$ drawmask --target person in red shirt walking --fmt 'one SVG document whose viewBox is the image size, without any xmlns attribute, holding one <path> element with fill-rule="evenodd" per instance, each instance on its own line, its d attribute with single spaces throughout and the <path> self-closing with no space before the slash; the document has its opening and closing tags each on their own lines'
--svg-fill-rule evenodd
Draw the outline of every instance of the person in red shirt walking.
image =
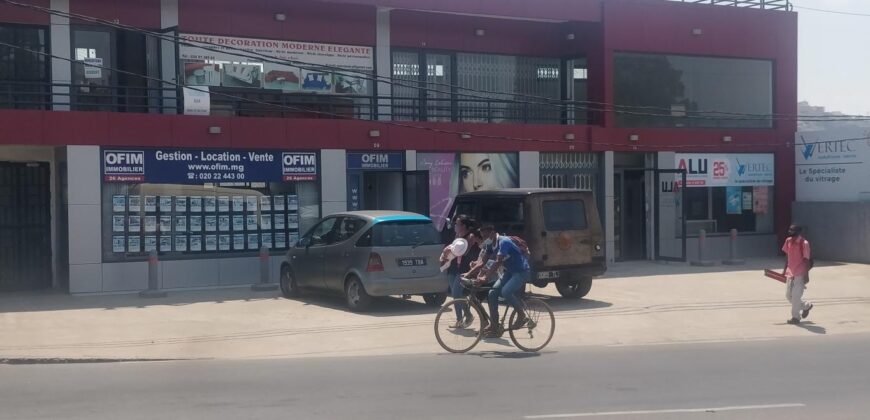
<svg viewBox="0 0 870 420">
<path fill-rule="evenodd" d="M 786 277 L 786 296 L 792 306 L 791 311 L 791 317 L 786 323 L 794 325 L 799 324 L 801 319 L 806 319 L 814 304 L 802 300 L 803 294 L 809 279 L 808 273 L 812 266 L 810 244 L 804 237 L 802 227 L 793 223 L 789 228 L 787 237 L 781 250 L 786 254 L 786 263 L 783 273 Z"/>
</svg>

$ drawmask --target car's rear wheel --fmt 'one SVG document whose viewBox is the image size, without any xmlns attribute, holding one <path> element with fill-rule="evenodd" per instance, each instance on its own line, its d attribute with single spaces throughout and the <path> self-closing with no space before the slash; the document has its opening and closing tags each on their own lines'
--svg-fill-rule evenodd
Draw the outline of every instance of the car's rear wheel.
<svg viewBox="0 0 870 420">
<path fill-rule="evenodd" d="M 587 295 L 591 289 L 592 283 L 592 277 L 582 277 L 578 280 L 562 281 L 556 283 L 556 287 L 561 296 L 570 299 L 578 299 Z"/>
<path fill-rule="evenodd" d="M 435 293 L 423 295 L 424 302 L 429 305 L 439 307 L 445 303 L 447 297 L 445 293 Z"/>
<path fill-rule="evenodd" d="M 285 298 L 295 298 L 300 296 L 301 292 L 297 283 L 295 277 L 289 267 L 285 265 L 281 267 L 280 287 L 282 294 Z"/>
<path fill-rule="evenodd" d="M 345 287 L 345 295 L 347 304 L 350 310 L 354 312 L 359 312 L 367 310 L 370 306 L 373 299 L 366 291 L 360 279 L 352 275 L 347 281 Z"/>
</svg>

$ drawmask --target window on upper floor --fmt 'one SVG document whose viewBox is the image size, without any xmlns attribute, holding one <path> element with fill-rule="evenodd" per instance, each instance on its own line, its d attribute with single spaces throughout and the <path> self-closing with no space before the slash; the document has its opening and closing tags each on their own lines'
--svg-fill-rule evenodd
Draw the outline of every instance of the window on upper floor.
<svg viewBox="0 0 870 420">
<path fill-rule="evenodd" d="M 48 107 L 49 77 L 49 66 L 46 57 L 36 52 L 46 52 L 46 29 L 42 27 L 8 24 L 0 24 L 0 42 L 18 46 L 34 52 L 4 46 L 0 46 L 0 108 L 27 109 L 44 109 Z"/>
<path fill-rule="evenodd" d="M 711 128 L 772 128 L 773 98 L 773 62 L 765 60 L 721 58 L 651 54 L 617 53 L 614 58 L 614 102 L 618 109 L 616 117 L 617 125 L 623 127 L 688 127 Z"/>
</svg>

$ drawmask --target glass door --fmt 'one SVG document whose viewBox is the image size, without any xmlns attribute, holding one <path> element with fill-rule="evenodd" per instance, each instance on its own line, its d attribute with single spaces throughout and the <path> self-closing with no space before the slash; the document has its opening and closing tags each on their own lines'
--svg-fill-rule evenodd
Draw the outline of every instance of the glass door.
<svg viewBox="0 0 870 420">
<path fill-rule="evenodd" d="M 73 33 L 73 57 L 75 61 L 72 65 L 72 79 L 75 102 L 74 110 L 99 111 L 114 111 L 117 100 L 114 87 L 117 82 L 117 76 L 109 69 L 115 67 L 113 32 L 98 28 L 74 28 Z"/>
<path fill-rule="evenodd" d="M 404 172 L 404 189 L 403 193 L 404 201 L 404 210 L 428 216 L 430 213 L 429 190 L 429 171 L 408 171 Z"/>
</svg>

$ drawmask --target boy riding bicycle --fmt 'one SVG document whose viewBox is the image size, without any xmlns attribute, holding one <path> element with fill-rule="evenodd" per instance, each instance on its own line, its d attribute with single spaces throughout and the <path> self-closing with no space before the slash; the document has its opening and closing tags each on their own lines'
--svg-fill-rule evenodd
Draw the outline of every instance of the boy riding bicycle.
<svg viewBox="0 0 870 420">
<path fill-rule="evenodd" d="M 484 241 L 484 249 L 481 253 L 483 262 L 495 256 L 494 260 L 487 263 L 481 267 L 477 279 L 477 283 L 485 283 L 490 275 L 502 267 L 504 268 L 502 276 L 494 283 L 487 299 L 490 311 L 490 323 L 485 333 L 489 337 L 498 337 L 503 334 L 502 327 L 498 323 L 499 318 L 498 309 L 498 299 L 502 298 L 517 311 L 519 315 L 513 327 L 519 327 L 527 322 L 527 318 L 523 310 L 519 295 L 523 290 L 529 278 L 530 269 L 528 259 L 524 253 L 511 238 L 497 233 L 493 225 L 489 224 L 484 226 L 479 230 Z"/>
</svg>

